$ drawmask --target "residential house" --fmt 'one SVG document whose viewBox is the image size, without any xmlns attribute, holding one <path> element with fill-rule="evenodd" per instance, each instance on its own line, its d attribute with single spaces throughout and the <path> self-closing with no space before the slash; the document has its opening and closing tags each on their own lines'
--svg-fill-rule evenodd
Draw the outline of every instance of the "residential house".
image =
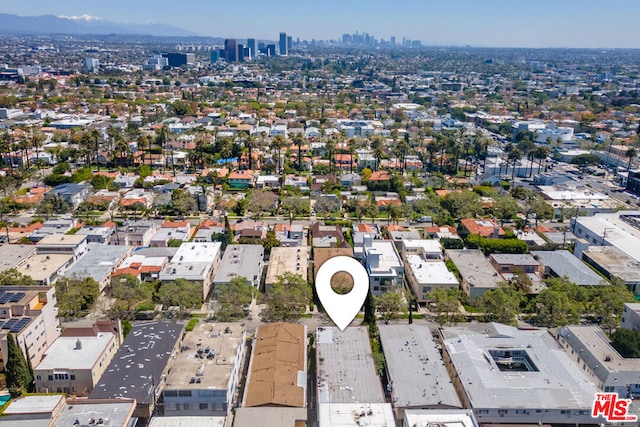
<svg viewBox="0 0 640 427">
<path fill-rule="evenodd" d="M 313 256 L 314 260 L 313 264 L 314 268 L 314 280 L 317 275 L 319 268 L 328 260 L 334 257 L 341 256 L 354 257 L 354 252 L 351 247 L 331 248 L 323 248 L 313 247 Z"/>
<path fill-rule="evenodd" d="M 268 293 L 273 285 L 278 281 L 279 277 L 286 273 L 290 273 L 299 275 L 306 280 L 308 279 L 308 264 L 310 253 L 308 247 L 274 247 L 271 251 L 265 281 L 265 293 Z"/>
<path fill-rule="evenodd" d="M 472 299 L 476 298 L 488 290 L 497 288 L 503 280 L 493 266 L 479 249 L 461 249 L 459 250 L 449 249 L 445 251 L 446 257 L 452 261 L 456 266 L 460 274 L 462 280 L 461 285 L 462 290 Z"/>
<path fill-rule="evenodd" d="M 374 240 L 372 235 L 364 235 L 362 250 L 363 258 L 363 263 L 369 275 L 369 279 L 370 289 L 373 295 L 379 296 L 388 291 L 397 291 L 402 289 L 404 284 L 404 267 L 402 261 L 394 244 L 388 240 Z"/>
<path fill-rule="evenodd" d="M 580 369 L 574 358 L 562 351 L 554 337 L 547 329 L 522 329 L 494 323 L 481 323 L 441 328 L 442 356 L 448 372 L 464 407 L 472 409 L 479 423 L 516 424 L 596 424 L 604 422 L 601 418 L 592 418 L 593 399 L 599 391 L 589 376 Z M 525 399 L 522 390 L 527 390 Z"/>
<path fill-rule="evenodd" d="M 426 303 L 429 297 L 429 293 L 437 289 L 458 289 L 459 285 L 458 280 L 454 274 L 450 272 L 445 263 L 441 247 L 438 241 L 434 240 L 402 240 L 402 256 L 405 262 L 406 280 L 414 295 L 418 303 Z"/>
<path fill-rule="evenodd" d="M 37 253 L 40 255 L 44 254 L 67 255 L 71 256 L 75 261 L 85 253 L 87 249 L 87 236 L 83 235 L 50 234 L 44 237 L 36 244 Z"/>
<path fill-rule="evenodd" d="M 254 186 L 255 180 L 253 171 L 248 170 L 241 171 L 231 172 L 227 178 L 228 186 L 233 190 L 245 190 Z"/>
<path fill-rule="evenodd" d="M 192 234 L 191 226 L 189 221 L 178 221 L 174 222 L 170 221 L 164 221 L 155 236 L 151 240 L 150 245 L 153 247 L 168 247 L 172 241 L 178 241 L 185 242 L 189 240 Z"/>
<path fill-rule="evenodd" d="M 59 324 L 57 319 L 56 294 L 55 288 L 51 286 L 1 286 L 0 291 L 0 342 L 0 369 L 5 370 L 4 360 L 7 360 L 7 335 L 11 333 L 20 349 L 29 357 L 32 366 L 36 366 L 42 359 L 45 352 L 60 334 Z"/>
<path fill-rule="evenodd" d="M 134 416 L 147 419 L 151 417 L 162 392 L 167 376 L 180 349 L 183 335 L 184 325 L 178 323 L 160 322 L 150 322 L 152 323 L 135 324 L 105 372 L 95 386 L 89 397 L 93 399 L 111 399 L 130 398 L 136 400 L 136 408 L 134 412 Z"/>
<path fill-rule="evenodd" d="M 191 242 L 181 245 L 173 258 L 164 268 L 159 276 L 160 281 L 164 283 L 169 283 L 174 282 L 178 279 L 183 279 L 189 282 L 201 284 L 202 290 L 203 300 L 207 298 L 211 290 L 211 286 L 213 279 L 221 260 L 221 242 L 198 243 Z"/>
<path fill-rule="evenodd" d="M 305 246 L 304 238 L 305 234 L 304 231 L 304 227 L 300 224 L 277 224 L 273 227 L 276 234 L 276 238 L 280 241 L 280 246 L 292 247 L 295 246 Z"/>
<path fill-rule="evenodd" d="M 201 416 L 201 417 L 226 416 L 234 406 L 239 380 L 241 376 L 245 351 L 246 333 L 244 327 L 237 323 L 221 323 L 211 324 L 200 322 L 193 330 L 186 332 L 181 345 L 181 351 L 177 353 L 162 393 L 164 406 L 164 415 L 168 417 Z"/>
<path fill-rule="evenodd" d="M 59 210 L 64 204 L 75 210 L 91 193 L 91 186 L 87 184 L 64 183 L 57 186 L 50 191 L 45 195 L 45 199 L 54 202 Z"/>
<path fill-rule="evenodd" d="M 247 279 L 252 286 L 259 290 L 262 278 L 262 272 L 264 265 L 264 247 L 261 245 L 245 244 L 228 245 L 222 257 L 219 267 L 213 279 L 213 284 L 216 289 L 219 285 L 228 283 L 233 279 L 241 277 Z"/>
<path fill-rule="evenodd" d="M 148 220 L 137 220 L 139 221 L 125 222 L 120 230 L 116 232 L 114 237 L 111 240 L 110 244 L 121 245 L 127 245 L 141 247 L 149 246 L 153 237 L 156 234 L 160 227 L 156 222 Z"/>
<path fill-rule="evenodd" d="M 119 278 L 124 275 L 129 275 L 136 278 L 141 281 L 154 281 L 159 279 L 159 275 L 165 265 L 169 262 L 169 258 L 165 256 L 147 256 L 138 252 L 130 255 L 120 264 L 119 268 L 115 269 L 111 276 L 113 281 L 120 280 Z"/>
<path fill-rule="evenodd" d="M 76 279 L 84 279 L 89 277 L 95 280 L 98 284 L 98 290 L 103 293 L 110 284 L 112 275 L 124 260 L 131 252 L 133 248 L 129 246 L 122 246 L 104 245 L 97 243 L 92 243 L 87 245 L 87 250 L 84 255 L 77 260 L 64 274 L 65 277 Z"/>
<path fill-rule="evenodd" d="M 312 235 L 312 247 L 343 247 L 346 243 L 341 227 L 337 225 L 325 225 L 321 222 L 315 222 L 312 227 L 311 231 Z"/>
<path fill-rule="evenodd" d="M 279 189 L 281 184 L 280 181 L 280 176 L 276 175 L 258 175 L 255 186 L 258 189 L 271 189 L 269 190 Z"/>
<path fill-rule="evenodd" d="M 361 176 L 357 173 L 347 173 L 349 174 L 344 174 L 339 177 L 339 181 L 342 186 L 347 189 L 351 189 L 353 187 L 362 185 L 362 180 Z"/>
<path fill-rule="evenodd" d="M 120 342 L 117 324 L 113 322 L 105 321 L 95 324 L 90 328 L 66 328 L 63 334 L 54 341 L 45 353 L 41 362 L 34 367 L 34 372 L 36 392 L 41 393 L 63 392 L 77 396 L 88 396 L 100 379 L 118 350 Z"/>
<path fill-rule="evenodd" d="M 271 407 L 286 408 L 305 408 L 307 404 L 307 356 L 306 343 L 307 331 L 305 325 L 292 324 L 279 322 L 258 326 L 251 356 L 242 406 L 265 408 Z"/>
<path fill-rule="evenodd" d="M 503 237 L 505 234 L 504 230 L 500 227 L 496 221 L 492 219 L 484 219 L 478 220 L 471 218 L 465 218 L 460 221 L 459 233 L 461 237 L 465 237 L 470 234 L 478 235 L 487 238 L 496 238 Z"/>
</svg>

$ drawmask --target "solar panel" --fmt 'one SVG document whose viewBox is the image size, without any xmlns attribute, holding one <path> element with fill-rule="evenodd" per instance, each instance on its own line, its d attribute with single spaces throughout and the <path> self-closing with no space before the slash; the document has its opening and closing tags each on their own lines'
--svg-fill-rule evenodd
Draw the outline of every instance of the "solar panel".
<svg viewBox="0 0 640 427">
<path fill-rule="evenodd" d="M 18 321 L 18 319 L 11 319 L 5 323 L 2 327 L 2 329 L 11 329 Z"/>
<path fill-rule="evenodd" d="M 9 300 L 9 302 L 19 302 L 25 295 L 25 293 L 21 292 L 13 294 L 12 294 Z"/>
<path fill-rule="evenodd" d="M 0 297 L 0 304 L 4 304 L 8 302 L 9 302 L 10 296 L 6 294 Z"/>
<path fill-rule="evenodd" d="M 21 318 L 12 328 L 11 326 L 10 332 L 19 332 L 27 325 L 28 325 L 31 320 L 30 318 Z"/>
</svg>

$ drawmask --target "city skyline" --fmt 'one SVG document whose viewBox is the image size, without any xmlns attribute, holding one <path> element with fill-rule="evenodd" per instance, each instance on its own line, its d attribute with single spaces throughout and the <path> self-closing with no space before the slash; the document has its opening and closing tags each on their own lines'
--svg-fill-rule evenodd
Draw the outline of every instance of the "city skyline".
<svg viewBox="0 0 640 427">
<path fill-rule="evenodd" d="M 578 2 L 542 0 L 535 2 L 475 1 L 467 0 L 447 4 L 408 0 L 401 5 L 378 0 L 342 2 L 327 0 L 320 4 L 304 1 L 286 6 L 273 2 L 247 0 L 243 5 L 243 13 L 237 15 L 238 19 L 223 19 L 237 12 L 235 4 L 193 0 L 185 7 L 184 3 L 144 0 L 133 2 L 118 0 L 107 2 L 72 0 L 53 2 L 46 0 L 27 0 L 3 5 L 0 12 L 28 16 L 47 14 L 66 17 L 88 15 L 116 22 L 147 23 L 162 23 L 188 30 L 203 36 L 244 39 L 249 38 L 276 40 L 280 32 L 285 32 L 296 40 L 328 39 L 338 40 L 343 33 L 366 32 L 380 39 L 388 40 L 392 37 L 419 40 L 425 45 L 460 45 L 510 47 L 640 48 L 640 30 L 633 20 L 640 15 L 640 2 L 622 2 L 624 7 L 611 7 L 611 3 L 593 0 Z"/>
</svg>

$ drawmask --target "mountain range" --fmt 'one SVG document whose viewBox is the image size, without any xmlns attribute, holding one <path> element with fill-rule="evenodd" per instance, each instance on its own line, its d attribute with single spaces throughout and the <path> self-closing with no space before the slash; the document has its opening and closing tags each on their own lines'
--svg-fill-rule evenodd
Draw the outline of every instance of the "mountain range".
<svg viewBox="0 0 640 427">
<path fill-rule="evenodd" d="M 48 15 L 34 16 L 22 16 L 0 13 L 0 33 L 35 34 L 91 34 L 95 35 L 112 34 L 144 35 L 153 36 L 179 36 L 183 37 L 196 35 L 195 33 L 182 29 L 159 23 L 149 23 L 145 24 L 133 23 L 120 23 L 108 21 L 101 18 L 86 15 L 70 17 Z"/>
</svg>

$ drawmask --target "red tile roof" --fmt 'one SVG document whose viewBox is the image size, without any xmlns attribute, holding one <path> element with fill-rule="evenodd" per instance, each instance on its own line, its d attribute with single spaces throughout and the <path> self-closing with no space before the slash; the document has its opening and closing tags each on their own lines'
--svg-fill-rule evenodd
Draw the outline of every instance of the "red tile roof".
<svg viewBox="0 0 640 427">
<path fill-rule="evenodd" d="M 498 235 L 501 236 L 505 235 L 504 230 L 494 221 L 489 219 L 481 220 L 490 224 L 491 225 L 483 225 L 478 223 L 475 219 L 470 218 L 466 218 L 461 220 L 461 224 L 472 234 L 477 234 L 483 237 L 491 237 L 494 233 L 496 226 L 498 229 Z"/>
</svg>

